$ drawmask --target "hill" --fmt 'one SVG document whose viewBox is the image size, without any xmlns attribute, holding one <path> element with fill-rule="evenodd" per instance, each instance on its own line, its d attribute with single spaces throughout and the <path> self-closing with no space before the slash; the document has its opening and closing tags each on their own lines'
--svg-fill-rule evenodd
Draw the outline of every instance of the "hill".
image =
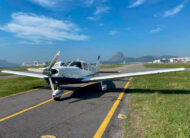
<svg viewBox="0 0 190 138">
<path fill-rule="evenodd" d="M 123 53 L 121 52 L 119 52 L 117 53 L 108 60 L 113 62 L 117 61 L 121 61 L 125 60 L 125 57 Z"/>
<path fill-rule="evenodd" d="M 19 65 L 20 64 L 11 63 L 6 60 L 0 60 L 0 68 L 5 68 L 9 67 L 7 68 L 12 67 L 18 67 Z"/>
<path fill-rule="evenodd" d="M 108 61 L 102 61 L 102 64 L 120 64 L 124 62 L 125 60 L 125 63 L 129 63 L 140 62 L 152 62 L 157 59 L 164 59 L 177 58 L 177 56 L 167 55 L 162 56 L 158 57 L 149 55 L 136 58 L 132 57 L 125 57 L 123 53 L 121 52 L 119 52 L 117 53 L 111 57 Z"/>
</svg>

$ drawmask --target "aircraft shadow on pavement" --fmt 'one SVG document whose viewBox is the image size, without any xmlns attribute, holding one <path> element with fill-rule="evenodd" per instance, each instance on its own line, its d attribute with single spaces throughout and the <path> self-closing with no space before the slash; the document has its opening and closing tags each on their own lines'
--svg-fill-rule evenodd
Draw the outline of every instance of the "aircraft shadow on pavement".
<svg viewBox="0 0 190 138">
<path fill-rule="evenodd" d="M 61 88 L 68 89 L 72 89 L 74 90 L 74 91 L 70 96 L 66 97 L 64 97 L 58 101 L 62 101 L 70 99 L 77 99 L 69 103 L 79 102 L 78 101 L 90 99 L 95 98 L 101 97 L 101 96 L 105 94 L 103 93 L 115 92 L 119 93 L 123 90 L 123 86 L 122 88 L 116 88 L 116 87 L 113 81 L 104 81 L 104 84 L 107 84 L 108 88 L 109 89 L 105 92 L 103 92 L 101 91 L 101 87 L 100 83 L 97 83 L 84 87 L 81 88 L 79 87 L 63 87 Z M 77 89 L 78 90 L 76 90 L 73 89 Z M 80 89 L 79 89 L 76 88 L 80 88 Z"/>
</svg>

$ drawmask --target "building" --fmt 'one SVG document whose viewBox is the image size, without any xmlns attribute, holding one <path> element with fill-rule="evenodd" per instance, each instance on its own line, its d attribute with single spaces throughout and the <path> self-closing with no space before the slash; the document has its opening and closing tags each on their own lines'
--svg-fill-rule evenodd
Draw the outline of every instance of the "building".
<svg viewBox="0 0 190 138">
<path fill-rule="evenodd" d="M 50 65 L 49 64 L 49 62 L 36 61 L 33 61 L 29 62 L 23 62 L 21 66 L 28 67 L 32 67 L 30 66 L 37 67 L 42 67 Z"/>
<path fill-rule="evenodd" d="M 190 62 L 190 57 L 183 57 L 181 58 L 172 58 L 170 59 L 170 63 L 185 63 Z"/>
<path fill-rule="evenodd" d="M 159 60 L 154 60 L 153 63 L 161 63 L 161 61 Z"/>
<path fill-rule="evenodd" d="M 190 57 L 183 57 L 181 58 L 174 58 L 166 59 L 166 58 L 154 60 L 153 63 L 186 63 L 190 62 Z"/>
</svg>

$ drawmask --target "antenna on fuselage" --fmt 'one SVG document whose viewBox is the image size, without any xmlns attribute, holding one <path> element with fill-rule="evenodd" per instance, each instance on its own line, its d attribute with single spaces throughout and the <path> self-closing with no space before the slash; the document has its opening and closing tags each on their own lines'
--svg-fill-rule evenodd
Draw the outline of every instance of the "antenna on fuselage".
<svg viewBox="0 0 190 138">
<path fill-rule="evenodd" d="M 99 72 L 100 58 L 100 56 L 98 56 L 98 59 L 96 65 L 96 72 Z"/>
</svg>

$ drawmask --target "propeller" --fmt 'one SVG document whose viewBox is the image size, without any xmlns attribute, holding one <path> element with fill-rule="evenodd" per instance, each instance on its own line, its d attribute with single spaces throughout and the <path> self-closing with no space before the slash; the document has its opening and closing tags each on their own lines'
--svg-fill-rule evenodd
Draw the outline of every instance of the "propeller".
<svg viewBox="0 0 190 138">
<path fill-rule="evenodd" d="M 58 51 L 58 52 L 55 57 L 54 57 L 50 63 L 50 65 L 48 67 L 49 70 L 53 67 L 56 62 L 58 57 L 59 57 L 60 53 L 60 51 Z"/>
<path fill-rule="evenodd" d="M 52 76 L 52 74 L 51 70 L 53 66 L 54 66 L 56 62 L 58 57 L 59 57 L 60 53 L 60 51 L 58 51 L 58 52 L 52 60 L 47 68 L 43 69 L 42 73 L 45 75 L 47 75 L 49 80 L 52 91 L 54 92 L 55 88 L 54 90 L 54 85 L 53 84 L 51 74 Z"/>
</svg>

